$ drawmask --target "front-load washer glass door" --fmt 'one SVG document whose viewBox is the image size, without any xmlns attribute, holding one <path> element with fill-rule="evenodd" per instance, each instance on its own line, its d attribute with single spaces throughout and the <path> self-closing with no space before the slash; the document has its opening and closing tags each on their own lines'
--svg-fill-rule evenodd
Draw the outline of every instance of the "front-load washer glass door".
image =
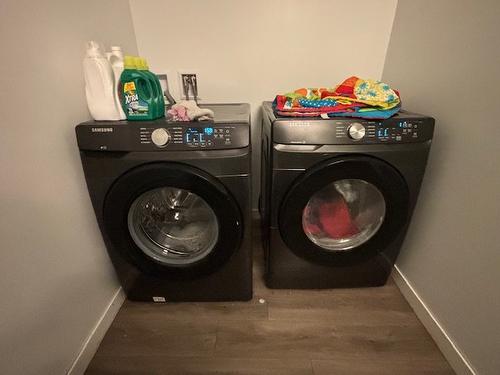
<svg viewBox="0 0 500 375">
<path fill-rule="evenodd" d="M 111 244 L 124 260 L 134 265 L 141 272 L 150 275 L 173 279 L 195 279 L 215 272 L 223 266 L 240 247 L 243 236 L 243 219 L 240 208 L 232 195 L 219 179 L 198 168 L 180 163 L 166 162 L 147 163 L 133 168 L 117 179 L 108 192 L 104 204 L 103 217 L 105 233 Z"/>
<path fill-rule="evenodd" d="M 330 159 L 312 166 L 294 181 L 285 195 L 280 205 L 278 221 L 281 236 L 286 245 L 298 256 L 320 264 L 356 263 L 380 253 L 393 241 L 398 237 L 408 221 L 409 194 L 406 182 L 398 171 L 389 164 L 376 158 L 360 155 L 347 155 Z"/>
<path fill-rule="evenodd" d="M 312 195 L 304 208 L 302 216 L 302 226 L 305 233 L 310 240 L 323 249 L 335 251 L 348 251 L 368 241 L 378 230 L 382 224 L 385 217 L 386 206 L 383 194 L 372 184 L 362 179 L 342 179 L 331 183 Z"/>
<path fill-rule="evenodd" d="M 128 219 L 128 228 L 135 243 L 146 255 L 163 264 L 187 264 L 195 262 L 207 256 L 213 249 L 219 237 L 219 224 L 214 211 L 203 198 L 188 190 L 174 187 L 161 187 L 145 192 L 135 199 L 129 210 Z"/>
</svg>

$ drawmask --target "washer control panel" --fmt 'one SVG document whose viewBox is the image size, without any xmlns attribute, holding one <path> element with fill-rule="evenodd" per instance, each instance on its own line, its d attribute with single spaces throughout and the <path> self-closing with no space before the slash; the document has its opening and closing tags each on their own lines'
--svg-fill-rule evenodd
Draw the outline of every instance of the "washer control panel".
<svg viewBox="0 0 500 375">
<path fill-rule="evenodd" d="M 159 147 L 165 147 L 169 143 L 176 148 L 183 146 L 190 149 L 223 148 L 229 148 L 236 144 L 240 144 L 240 139 L 241 135 L 236 126 L 226 125 L 216 125 L 203 126 L 191 124 L 187 126 L 174 126 L 166 128 L 144 127 L 140 127 L 140 143 L 145 144 L 152 143 Z"/>
<path fill-rule="evenodd" d="M 115 124 L 92 123 L 78 125 L 76 131 L 80 149 L 85 150 L 114 151 L 168 151 L 222 149 L 241 148 L 249 146 L 249 124 L 245 123 L 225 123 L 217 124 L 209 121 L 201 122 L 188 122 L 184 123 L 161 121 L 154 122 Z"/>
</svg>

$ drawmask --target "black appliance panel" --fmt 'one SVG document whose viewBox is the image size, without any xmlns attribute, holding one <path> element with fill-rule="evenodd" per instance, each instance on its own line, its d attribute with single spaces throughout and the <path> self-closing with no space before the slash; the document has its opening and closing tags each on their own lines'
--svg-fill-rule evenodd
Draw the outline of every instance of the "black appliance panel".
<svg viewBox="0 0 500 375">
<path fill-rule="evenodd" d="M 434 125 L 434 119 L 422 117 L 412 117 L 406 118 L 394 117 L 384 120 L 368 120 L 343 118 L 326 120 L 320 119 L 288 119 L 278 118 L 273 124 L 273 142 L 285 144 L 306 144 L 310 145 L 327 144 L 347 145 L 362 144 L 386 144 L 417 143 L 426 142 L 432 138 Z M 351 136 L 360 134 L 361 138 L 356 139 Z M 358 129 L 357 134 L 352 133 L 354 129 Z"/>
<path fill-rule="evenodd" d="M 80 150 L 95 151 L 176 151 L 233 149 L 247 147 L 249 143 L 249 134 L 247 126 L 235 124 L 215 124 L 210 121 L 178 123 L 171 123 L 164 121 L 157 121 L 153 122 L 145 122 L 140 124 L 130 123 L 122 124 L 99 122 L 88 123 L 79 125 L 76 128 L 78 143 Z"/>
</svg>

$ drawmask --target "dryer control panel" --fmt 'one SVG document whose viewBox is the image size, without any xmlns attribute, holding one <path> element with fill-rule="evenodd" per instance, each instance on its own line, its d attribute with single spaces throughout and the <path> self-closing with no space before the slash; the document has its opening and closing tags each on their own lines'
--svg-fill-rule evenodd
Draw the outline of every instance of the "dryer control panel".
<svg viewBox="0 0 500 375">
<path fill-rule="evenodd" d="M 417 141 L 421 141 L 424 134 L 423 124 L 423 120 L 413 119 L 415 120 L 404 120 L 396 122 L 388 122 L 358 121 L 350 123 L 339 121 L 335 122 L 335 132 L 336 138 L 341 139 L 347 137 L 355 141 L 364 141 L 363 143 L 379 142 L 384 143 L 390 142 L 399 143 L 405 143 Z"/>
<path fill-rule="evenodd" d="M 173 151 L 192 150 L 209 150 L 242 148 L 249 146 L 249 125 L 244 123 L 229 124 L 217 124 L 209 121 L 178 123 L 180 122 L 152 121 L 151 122 L 110 124 L 92 122 L 81 124 L 76 127 L 78 143 L 81 150 L 114 151 L 156 151 L 169 150 Z"/>
<path fill-rule="evenodd" d="M 305 119 L 273 118 L 273 142 L 283 144 L 307 144 L 311 145 L 334 144 L 381 144 L 416 143 L 428 141 L 432 139 L 434 127 L 434 119 L 430 117 L 407 113 L 403 112 L 391 118 L 383 120 L 368 120 L 348 118 L 317 119 L 303 118 Z"/>
</svg>

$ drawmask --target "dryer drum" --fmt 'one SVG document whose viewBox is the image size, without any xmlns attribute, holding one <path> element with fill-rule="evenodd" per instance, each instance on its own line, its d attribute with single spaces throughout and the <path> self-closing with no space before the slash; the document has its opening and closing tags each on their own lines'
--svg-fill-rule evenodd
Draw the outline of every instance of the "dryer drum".
<svg viewBox="0 0 500 375">
<path fill-rule="evenodd" d="M 372 184 L 361 179 L 345 179 L 332 182 L 316 193 L 312 195 L 305 207 L 302 216 L 302 224 L 304 232 L 313 243 L 327 250 L 338 251 L 347 251 L 358 246 L 367 241 L 376 233 L 384 221 L 386 208 L 385 200 L 381 192 Z"/>
</svg>

